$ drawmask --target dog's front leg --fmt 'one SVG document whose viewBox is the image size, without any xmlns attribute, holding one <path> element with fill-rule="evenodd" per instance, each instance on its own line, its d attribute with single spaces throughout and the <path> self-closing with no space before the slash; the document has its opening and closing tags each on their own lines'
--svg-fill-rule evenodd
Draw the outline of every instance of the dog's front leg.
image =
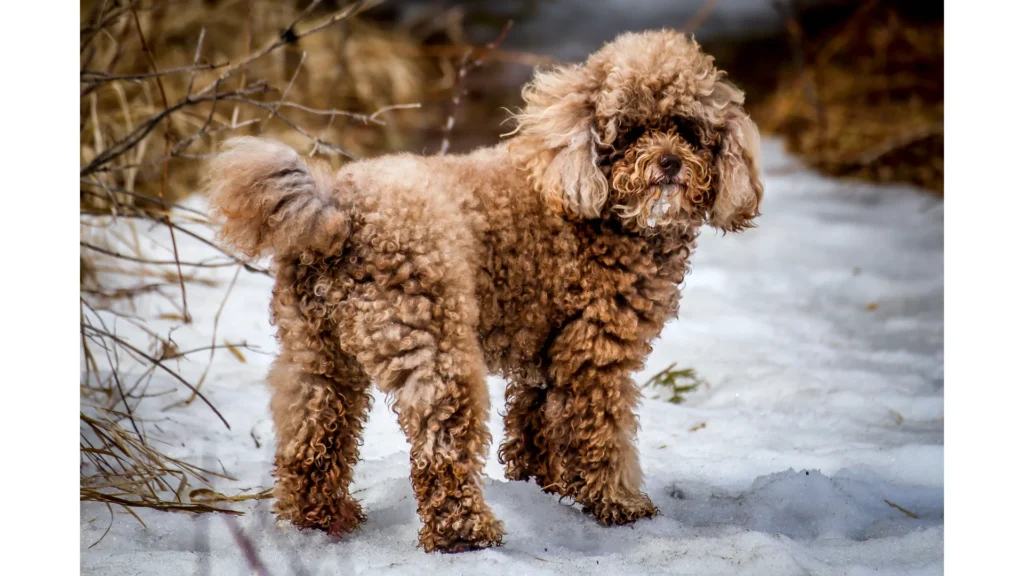
<svg viewBox="0 0 1024 576">
<path fill-rule="evenodd" d="M 544 435 L 548 458 L 545 478 L 537 477 L 545 489 L 574 499 L 603 524 L 625 524 L 656 515 L 658 510 L 641 490 L 642 476 L 636 446 L 637 421 L 634 410 L 640 393 L 630 373 L 641 367 L 650 346 L 637 333 L 637 319 L 613 300 L 592 304 L 580 317 L 563 328 L 551 347 L 549 376 L 551 384 L 544 407 Z"/>
<path fill-rule="evenodd" d="M 411 479 L 422 524 L 418 543 L 428 552 L 460 552 L 501 544 L 504 529 L 483 499 L 483 473 L 490 437 L 487 427 L 489 400 L 483 354 L 476 337 L 473 312 L 468 300 L 452 287 L 439 287 L 425 294 L 410 294 L 414 289 L 394 290 L 375 285 L 365 286 L 370 293 L 343 306 L 349 332 L 344 339 L 390 400 L 410 445 Z"/>
<path fill-rule="evenodd" d="M 545 476 L 546 455 L 543 437 L 543 410 L 548 389 L 522 379 L 513 378 L 507 386 L 504 422 L 505 426 L 505 438 L 499 451 L 499 462 L 505 466 L 506 479 L 526 481 L 535 476 L 540 483 Z"/>
</svg>

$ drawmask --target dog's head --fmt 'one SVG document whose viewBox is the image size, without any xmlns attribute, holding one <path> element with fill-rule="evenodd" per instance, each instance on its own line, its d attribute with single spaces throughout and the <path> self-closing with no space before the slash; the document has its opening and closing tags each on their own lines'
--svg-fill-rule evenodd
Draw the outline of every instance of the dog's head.
<svg viewBox="0 0 1024 576">
<path fill-rule="evenodd" d="M 648 229 L 674 223 L 707 224 L 729 232 L 750 227 L 759 210 L 763 187 L 760 179 L 758 130 L 742 107 L 743 93 L 723 79 L 724 73 L 714 67 L 713 58 L 701 52 L 696 43 L 680 32 L 666 31 L 623 34 L 591 56 L 585 63 L 539 71 L 524 89 L 525 109 L 516 116 L 518 138 L 511 144 L 511 152 L 553 208 L 572 218 L 596 218 L 613 214 L 636 229 Z"/>
</svg>

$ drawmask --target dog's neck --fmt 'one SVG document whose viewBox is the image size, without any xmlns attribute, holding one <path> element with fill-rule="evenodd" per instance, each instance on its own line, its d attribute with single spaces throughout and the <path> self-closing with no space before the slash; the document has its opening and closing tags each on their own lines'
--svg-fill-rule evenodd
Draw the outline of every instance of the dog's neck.
<svg viewBox="0 0 1024 576">
<path fill-rule="evenodd" d="M 696 240 L 700 232 L 700 226 L 692 223 L 678 223 L 647 228 L 636 227 L 632 222 L 624 221 L 607 208 L 598 219 L 575 220 L 575 224 L 581 236 L 589 238 L 593 242 L 602 237 L 606 238 L 613 237 L 619 242 L 627 242 L 648 251 L 658 266 L 681 260 L 686 261 L 695 247 Z"/>
</svg>

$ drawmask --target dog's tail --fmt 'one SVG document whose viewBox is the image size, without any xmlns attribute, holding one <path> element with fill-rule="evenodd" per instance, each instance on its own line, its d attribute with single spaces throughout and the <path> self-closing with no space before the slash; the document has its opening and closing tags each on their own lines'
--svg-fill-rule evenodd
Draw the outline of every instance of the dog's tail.
<svg viewBox="0 0 1024 576">
<path fill-rule="evenodd" d="M 228 245 L 250 257 L 259 257 L 272 252 L 280 256 L 288 256 L 307 249 L 326 254 L 337 254 L 350 233 L 349 219 L 334 192 L 334 180 L 327 167 L 307 164 L 294 149 L 278 142 L 252 137 L 237 137 L 227 141 L 222 150 L 211 163 L 207 186 L 215 218 L 221 221 L 220 237 Z"/>
</svg>

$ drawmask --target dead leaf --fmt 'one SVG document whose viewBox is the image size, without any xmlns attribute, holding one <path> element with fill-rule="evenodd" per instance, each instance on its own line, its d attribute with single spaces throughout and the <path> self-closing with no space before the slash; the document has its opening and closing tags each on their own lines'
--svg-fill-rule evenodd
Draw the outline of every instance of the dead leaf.
<svg viewBox="0 0 1024 576">
<path fill-rule="evenodd" d="M 225 342 L 226 348 L 242 363 L 246 363 L 246 359 L 240 350 L 232 344 Z"/>
<path fill-rule="evenodd" d="M 249 500 L 267 499 L 272 497 L 273 489 L 267 489 L 255 494 L 243 494 L 231 496 L 222 494 L 207 488 L 199 488 L 189 492 L 190 501 L 207 503 L 210 502 L 239 502 Z"/>
</svg>

